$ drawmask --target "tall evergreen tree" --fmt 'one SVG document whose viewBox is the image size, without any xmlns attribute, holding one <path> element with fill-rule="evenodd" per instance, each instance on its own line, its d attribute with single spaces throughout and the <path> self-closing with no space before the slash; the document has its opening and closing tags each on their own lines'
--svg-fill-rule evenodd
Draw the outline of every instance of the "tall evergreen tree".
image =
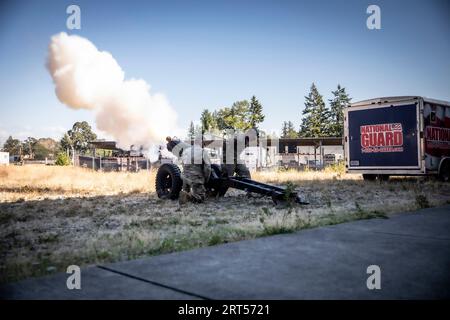
<svg viewBox="0 0 450 320">
<path fill-rule="evenodd" d="M 259 101 L 258 101 L 254 95 L 253 95 L 250 102 L 249 113 L 249 124 L 250 128 L 254 128 L 257 129 L 259 124 L 263 122 L 265 117 L 263 113 L 263 108 Z"/>
<path fill-rule="evenodd" d="M 287 131 L 286 138 L 297 138 L 298 136 L 297 130 L 296 132 L 293 122 L 292 124 L 292 121 L 288 121 L 287 124 Z"/>
<path fill-rule="evenodd" d="M 202 132 L 206 132 L 211 131 L 217 128 L 217 125 L 216 120 L 214 116 L 208 109 L 204 109 L 201 114 L 200 121 L 201 122 Z"/>
<path fill-rule="evenodd" d="M 284 121 L 282 127 L 281 138 L 297 138 L 298 136 L 298 135 L 297 131 L 296 131 L 293 123 L 291 122 L 293 121 Z"/>
<path fill-rule="evenodd" d="M 330 107 L 330 125 L 329 132 L 330 136 L 339 137 L 343 137 L 343 124 L 344 120 L 343 109 L 346 105 L 350 103 L 351 99 L 343 86 L 342 88 L 339 83 L 336 91 L 332 91 L 333 99 L 329 99 Z"/>
<path fill-rule="evenodd" d="M 302 137 L 324 137 L 329 136 L 330 118 L 329 111 L 326 106 L 322 96 L 318 91 L 318 90 L 314 83 L 311 86 L 310 93 L 305 98 L 305 108 L 302 113 L 303 116 L 299 134 Z"/>
<path fill-rule="evenodd" d="M 191 140 L 195 139 L 195 137 L 196 132 L 194 124 L 191 120 L 190 125 L 188 131 L 187 139 Z"/>
<path fill-rule="evenodd" d="M 285 138 L 287 135 L 288 130 L 288 126 L 286 121 L 283 121 L 281 132 L 281 138 Z"/>
</svg>

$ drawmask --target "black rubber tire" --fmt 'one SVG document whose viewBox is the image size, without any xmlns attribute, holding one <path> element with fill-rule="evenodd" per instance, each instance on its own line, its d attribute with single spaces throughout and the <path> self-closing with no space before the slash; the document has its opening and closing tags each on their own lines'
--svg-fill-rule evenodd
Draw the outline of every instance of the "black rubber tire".
<svg viewBox="0 0 450 320">
<path fill-rule="evenodd" d="M 445 160 L 444 164 L 443 162 L 442 164 L 439 173 L 439 177 L 441 181 L 446 182 L 450 182 L 450 160 Z"/>
<path fill-rule="evenodd" d="M 207 184 L 206 183 L 206 188 L 210 196 L 215 197 L 217 196 L 222 197 L 225 195 L 228 189 L 228 186 L 215 184 L 216 179 L 220 179 L 222 176 L 221 166 L 216 164 L 211 164 L 211 176 Z"/>
<path fill-rule="evenodd" d="M 388 181 L 390 177 L 390 175 L 384 174 L 379 174 L 377 177 L 378 180 L 381 181 Z"/>
<path fill-rule="evenodd" d="M 373 174 L 364 174 L 362 175 L 364 180 L 367 181 L 375 181 L 377 177 L 377 175 Z"/>
<path fill-rule="evenodd" d="M 155 186 L 158 197 L 162 199 L 171 199 L 173 200 L 178 199 L 183 183 L 181 177 L 181 173 L 179 167 L 175 164 L 167 163 L 160 166 L 157 172 L 155 182 Z"/>
</svg>

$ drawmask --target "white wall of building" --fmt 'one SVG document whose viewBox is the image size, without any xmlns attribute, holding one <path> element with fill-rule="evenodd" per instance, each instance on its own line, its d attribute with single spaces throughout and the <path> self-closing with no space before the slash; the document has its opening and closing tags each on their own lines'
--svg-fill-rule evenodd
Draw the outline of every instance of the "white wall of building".
<svg viewBox="0 0 450 320">
<path fill-rule="evenodd" d="M 0 165 L 9 165 L 9 152 L 0 152 Z"/>
</svg>

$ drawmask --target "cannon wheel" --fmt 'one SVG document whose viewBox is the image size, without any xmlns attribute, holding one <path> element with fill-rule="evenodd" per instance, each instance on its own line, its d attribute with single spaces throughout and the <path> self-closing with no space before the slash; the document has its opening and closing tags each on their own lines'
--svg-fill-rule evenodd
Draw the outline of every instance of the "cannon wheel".
<svg viewBox="0 0 450 320">
<path fill-rule="evenodd" d="M 174 200 L 177 199 L 182 188 L 182 184 L 181 173 L 179 167 L 175 164 L 167 163 L 160 166 L 157 172 L 155 182 L 155 186 L 158 197 L 164 199 L 170 199 Z"/>
<path fill-rule="evenodd" d="M 221 166 L 216 164 L 211 164 L 211 176 L 206 187 L 209 195 L 213 197 L 217 197 L 217 196 L 221 197 L 224 196 L 228 189 L 228 186 L 215 183 L 213 182 L 219 182 L 219 180 L 222 176 Z"/>
</svg>

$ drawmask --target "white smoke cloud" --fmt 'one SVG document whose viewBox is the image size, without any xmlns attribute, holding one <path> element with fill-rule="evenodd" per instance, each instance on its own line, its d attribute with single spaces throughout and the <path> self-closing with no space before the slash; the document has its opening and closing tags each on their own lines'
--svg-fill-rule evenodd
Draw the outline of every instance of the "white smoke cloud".
<svg viewBox="0 0 450 320">
<path fill-rule="evenodd" d="M 163 142 L 164 138 L 177 130 L 176 121 L 177 115 L 166 98 L 163 94 L 150 92 L 150 87 L 144 80 L 136 79 L 125 80 L 124 72 L 110 53 L 98 50 L 93 43 L 86 39 L 75 35 L 68 35 L 63 32 L 52 37 L 49 47 L 47 66 L 55 84 L 55 91 L 58 98 L 61 102 L 74 109 L 91 109 L 96 115 L 96 124 L 98 129 L 114 137 L 121 148 L 128 149 L 132 144 L 148 148 L 152 145 Z"/>
</svg>

